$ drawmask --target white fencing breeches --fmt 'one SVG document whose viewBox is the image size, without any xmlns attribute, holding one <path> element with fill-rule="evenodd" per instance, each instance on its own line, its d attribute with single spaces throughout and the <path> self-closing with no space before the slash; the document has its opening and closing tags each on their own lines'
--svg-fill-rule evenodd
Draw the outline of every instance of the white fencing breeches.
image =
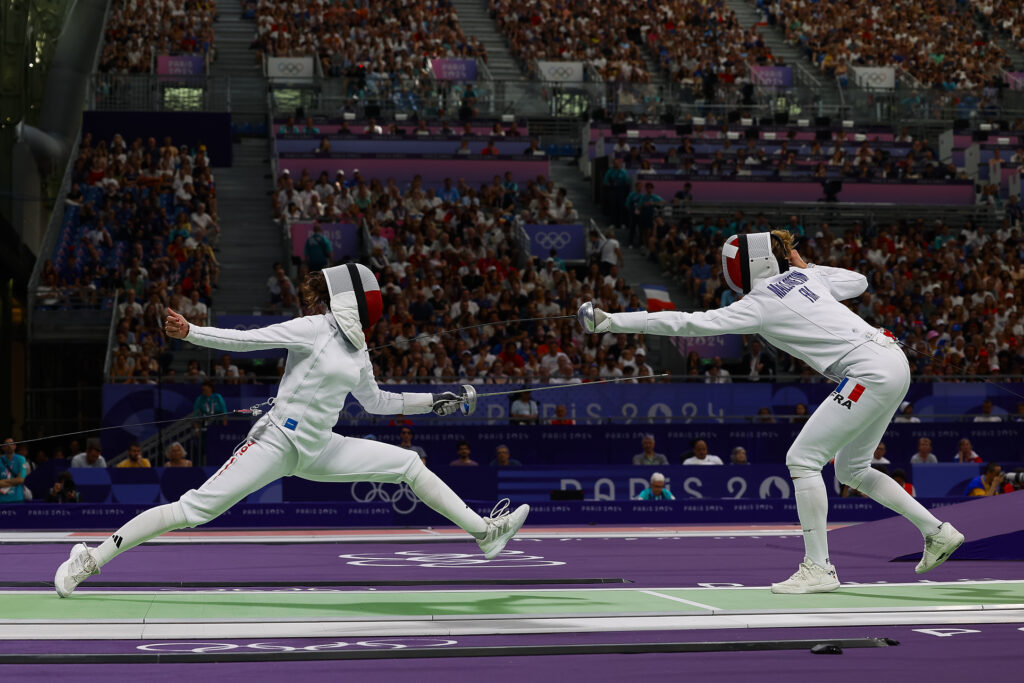
<svg viewBox="0 0 1024 683">
<path fill-rule="evenodd" d="M 846 377 L 821 404 L 805 425 L 787 453 L 786 463 L 793 478 L 817 475 L 834 456 L 836 475 L 840 482 L 856 488 L 866 470 L 870 469 L 873 453 L 909 387 L 910 381 L 909 365 L 904 354 L 894 341 L 872 342 L 864 344 L 850 352 L 844 360 L 847 367 Z"/>
</svg>

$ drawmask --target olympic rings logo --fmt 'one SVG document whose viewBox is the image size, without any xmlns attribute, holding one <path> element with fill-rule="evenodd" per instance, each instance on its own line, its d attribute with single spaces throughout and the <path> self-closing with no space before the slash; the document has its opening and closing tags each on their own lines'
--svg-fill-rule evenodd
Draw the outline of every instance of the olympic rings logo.
<svg viewBox="0 0 1024 683">
<path fill-rule="evenodd" d="M 536 243 L 545 249 L 549 249 L 553 248 L 557 250 L 561 250 L 571 242 L 572 238 L 569 232 L 538 232 L 534 233 L 533 238 Z"/>
<path fill-rule="evenodd" d="M 279 74 L 286 75 L 301 75 L 305 73 L 306 69 L 306 63 L 301 61 L 281 61 L 276 63 L 276 69 Z"/>
<path fill-rule="evenodd" d="M 385 484 L 378 482 L 354 482 L 351 488 L 351 496 L 356 502 L 365 503 L 373 502 L 378 500 L 382 502 L 391 503 L 394 511 L 399 514 L 409 514 L 417 507 L 420 501 L 408 485 L 404 483 L 398 485 L 392 493 L 384 488 Z M 369 486 L 368 490 L 363 491 L 362 486 Z"/>
<path fill-rule="evenodd" d="M 458 644 L 457 640 L 424 638 L 391 638 L 356 641 L 352 642 L 340 641 L 317 643 L 300 647 L 275 643 L 272 641 L 241 644 L 210 642 L 171 642 L 153 643 L 137 646 L 137 650 L 149 652 L 207 654 L 244 649 L 262 651 L 290 652 L 295 651 L 325 651 L 356 648 L 391 650 L 413 648 L 446 647 Z"/>
<path fill-rule="evenodd" d="M 559 81 L 566 80 L 571 80 L 577 77 L 578 74 L 576 69 L 570 66 L 563 66 L 548 66 L 546 70 L 546 79 L 551 80 Z"/>
<path fill-rule="evenodd" d="M 460 553 L 447 553 L 420 551 L 399 551 L 392 553 L 362 553 L 339 555 L 339 558 L 347 560 L 346 564 L 356 566 L 383 567 L 467 568 L 516 567 L 543 567 L 564 565 L 565 562 L 544 559 L 542 556 L 525 554 L 521 551 L 505 550 L 497 557 L 488 561 L 482 554 Z"/>
</svg>

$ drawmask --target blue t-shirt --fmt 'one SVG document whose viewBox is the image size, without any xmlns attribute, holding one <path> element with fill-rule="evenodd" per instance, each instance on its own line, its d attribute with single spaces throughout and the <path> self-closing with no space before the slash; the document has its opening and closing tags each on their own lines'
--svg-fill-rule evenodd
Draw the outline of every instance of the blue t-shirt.
<svg viewBox="0 0 1024 683">
<path fill-rule="evenodd" d="M 964 491 L 964 496 L 970 496 L 971 491 L 975 489 L 987 490 L 987 485 L 984 480 L 983 475 L 979 475 L 971 480 L 967 485 Z"/>
<path fill-rule="evenodd" d="M 0 456 L 0 479 L 17 478 L 25 478 L 27 475 L 27 466 L 26 459 L 22 456 L 17 454 L 13 454 L 10 459 L 6 456 Z M 24 501 L 24 488 L 22 484 L 15 486 L 5 486 L 0 488 L 9 489 L 6 493 L 0 493 L 0 503 L 5 503 L 20 502 Z"/>
<path fill-rule="evenodd" d="M 675 498 L 671 491 L 664 487 L 659 495 L 655 496 L 652 489 L 649 487 L 639 494 L 638 499 L 643 500 L 674 500 Z"/>
</svg>

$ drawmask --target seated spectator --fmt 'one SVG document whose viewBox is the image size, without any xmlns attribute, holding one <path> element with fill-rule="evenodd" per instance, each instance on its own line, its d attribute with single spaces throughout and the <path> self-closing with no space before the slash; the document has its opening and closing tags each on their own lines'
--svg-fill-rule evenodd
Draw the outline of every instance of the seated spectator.
<svg viewBox="0 0 1024 683">
<path fill-rule="evenodd" d="M 880 442 L 876 447 L 873 454 L 873 458 L 871 462 L 872 465 L 888 465 L 892 463 L 886 458 L 886 447 L 884 442 Z"/>
<path fill-rule="evenodd" d="M 28 467 L 26 459 L 17 453 L 13 437 L 7 437 L 0 449 L 0 503 L 24 502 L 25 498 L 24 480 L 28 473 Z"/>
<path fill-rule="evenodd" d="M 699 438 L 693 445 L 693 455 L 683 460 L 683 465 L 723 465 L 723 462 L 719 456 L 709 454 L 707 442 Z"/>
<path fill-rule="evenodd" d="M 998 495 L 1002 492 L 1002 488 L 1005 477 L 1002 472 L 1002 467 L 996 463 L 988 463 L 985 468 L 984 473 L 972 479 L 967 485 L 964 491 L 964 495 L 970 497 L 985 497 Z"/>
<path fill-rule="evenodd" d="M 527 424 L 536 424 L 538 417 L 538 406 L 536 401 L 532 400 L 530 391 L 523 391 L 517 394 L 516 400 L 512 402 L 510 409 L 510 423 L 522 425 Z"/>
<path fill-rule="evenodd" d="M 422 447 L 412 444 L 412 439 L 414 434 L 412 425 L 403 425 L 400 429 L 400 441 L 397 445 L 401 448 L 415 452 L 425 465 L 427 460 L 427 455 L 425 451 Z"/>
<path fill-rule="evenodd" d="M 732 449 L 730 457 L 730 465 L 748 465 L 749 463 L 746 449 L 740 445 Z"/>
<path fill-rule="evenodd" d="M 913 415 L 913 405 L 908 401 L 902 402 L 896 416 L 892 419 L 893 423 L 920 423 L 921 419 Z"/>
<path fill-rule="evenodd" d="M 448 466 L 478 466 L 478 463 L 470 458 L 471 450 L 469 444 L 463 440 L 458 442 L 457 447 L 457 453 L 458 457 L 450 462 Z"/>
<path fill-rule="evenodd" d="M 918 448 L 914 455 L 910 459 L 910 464 L 934 464 L 939 461 L 932 451 L 932 443 L 930 438 L 926 437 L 920 437 L 918 441 Z"/>
<path fill-rule="evenodd" d="M 555 416 L 550 421 L 550 425 L 575 425 L 576 421 L 573 419 L 568 417 L 567 409 L 564 404 L 558 404 L 555 409 Z"/>
<path fill-rule="evenodd" d="M 757 416 L 755 420 L 758 423 L 767 423 L 772 424 L 776 422 L 770 408 L 766 407 L 758 408 Z"/>
<path fill-rule="evenodd" d="M 214 374 L 216 378 L 229 384 L 236 384 L 241 376 L 238 366 L 232 363 L 231 358 L 229 354 L 223 354 L 221 358 L 221 363 L 214 367 Z"/>
<path fill-rule="evenodd" d="M 97 468 L 104 468 L 108 466 L 102 454 L 100 438 L 91 438 L 87 440 L 86 452 L 75 455 L 71 460 L 70 467 L 75 468 L 86 468 L 90 467 Z"/>
<path fill-rule="evenodd" d="M 128 457 L 117 464 L 116 468 L 147 468 L 151 467 L 150 461 L 142 456 L 142 451 L 139 443 L 132 443 L 129 448 Z"/>
<path fill-rule="evenodd" d="M 165 458 L 165 467 L 193 467 L 192 461 L 187 458 L 187 454 L 184 448 L 180 442 L 174 442 L 166 449 Z"/>
<path fill-rule="evenodd" d="M 501 444 L 496 447 L 495 452 L 495 457 L 490 463 L 490 467 L 522 467 L 522 462 L 517 459 L 510 457 L 510 451 L 507 445 Z"/>
<path fill-rule="evenodd" d="M 790 423 L 795 424 L 799 424 L 806 423 L 810 416 L 808 408 L 805 403 L 798 403 L 794 408 L 794 415 L 789 420 Z"/>
<path fill-rule="evenodd" d="M 644 434 L 641 442 L 642 452 L 633 456 L 632 465 L 653 466 L 660 466 L 669 464 L 667 457 L 663 454 L 655 452 L 655 438 L 653 434 Z"/>
<path fill-rule="evenodd" d="M 973 418 L 973 422 L 977 423 L 998 422 L 1002 422 L 1002 417 L 998 415 L 993 414 L 993 404 L 991 400 L 985 399 L 982 405 L 982 414 Z"/>
<path fill-rule="evenodd" d="M 907 480 L 905 471 L 901 469 L 896 469 L 891 473 L 892 478 L 904 488 L 911 496 L 916 497 L 916 490 L 912 483 Z"/>
<path fill-rule="evenodd" d="M 971 441 L 966 438 L 962 438 L 958 443 L 958 450 L 954 457 L 954 462 L 961 463 L 983 463 L 982 459 L 977 453 L 973 451 Z"/>
<path fill-rule="evenodd" d="M 653 472 L 649 481 L 649 487 L 645 489 L 637 496 L 637 500 L 674 500 L 675 496 L 672 493 L 665 485 L 665 476 L 659 472 Z"/>
<path fill-rule="evenodd" d="M 79 493 L 72 475 L 70 471 L 64 471 L 58 474 L 57 479 L 48 492 L 46 502 L 51 503 L 75 503 L 79 502 Z"/>
</svg>

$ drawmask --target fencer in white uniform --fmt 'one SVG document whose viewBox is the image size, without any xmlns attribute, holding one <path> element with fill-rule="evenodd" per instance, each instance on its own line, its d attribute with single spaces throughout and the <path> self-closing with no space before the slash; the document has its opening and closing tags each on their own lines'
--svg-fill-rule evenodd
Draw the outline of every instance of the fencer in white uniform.
<svg viewBox="0 0 1024 683">
<path fill-rule="evenodd" d="M 837 479 L 906 517 L 919 528 L 925 539 L 924 554 L 915 571 L 922 574 L 945 561 L 964 539 L 949 523 L 942 523 L 888 476 L 871 468 L 872 454 L 910 385 L 910 370 L 906 357 L 890 332 L 872 327 L 840 302 L 858 296 L 868 288 L 865 276 L 849 270 L 806 264 L 794 249 L 791 233 L 779 230 L 768 233 L 731 236 L 723 246 L 723 274 L 728 285 L 743 298 L 724 308 L 703 312 L 645 312 L 608 314 L 587 303 L 580 308 L 579 319 L 586 331 L 681 336 L 709 336 L 725 334 L 758 334 L 777 348 L 799 359 L 839 384 L 811 416 L 788 451 L 785 461 L 793 478 L 798 515 L 803 531 L 806 557 L 792 578 L 772 586 L 775 593 L 804 593 L 833 591 L 841 585 L 827 553 L 827 490 L 820 471 L 834 457 Z"/>
<path fill-rule="evenodd" d="M 463 398 L 454 393 L 392 393 L 381 390 L 376 382 L 364 335 L 380 318 L 383 306 L 379 286 L 372 272 L 362 265 L 348 264 L 313 273 L 309 281 L 321 304 L 329 308 L 328 314 L 307 316 L 256 330 L 237 330 L 195 326 L 170 310 L 165 328 L 170 336 L 185 339 L 197 345 L 231 352 L 283 348 L 288 351 L 285 369 L 273 408 L 253 425 L 247 436 L 221 468 L 198 489 L 187 491 L 178 501 L 149 509 L 130 521 L 94 550 L 78 543 L 56 573 L 55 586 L 60 597 L 66 597 L 85 579 L 120 553 L 167 531 L 205 524 L 250 494 L 283 476 L 295 476 L 325 482 L 371 481 L 408 484 L 422 501 L 475 537 L 488 560 L 499 554 L 524 521 L 530 507 L 523 505 L 510 514 L 497 507 L 491 517 L 481 518 L 411 451 L 381 442 L 341 436 L 331 432 L 349 393 L 371 414 L 453 414 Z"/>
</svg>

